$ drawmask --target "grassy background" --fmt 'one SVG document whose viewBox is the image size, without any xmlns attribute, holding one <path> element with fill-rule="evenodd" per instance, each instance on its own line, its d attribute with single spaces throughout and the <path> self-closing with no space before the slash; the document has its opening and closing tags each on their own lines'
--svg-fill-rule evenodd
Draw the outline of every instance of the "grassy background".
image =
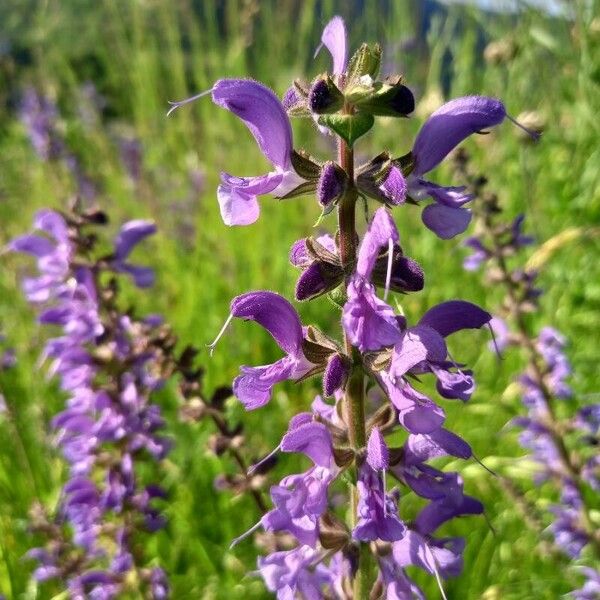
<svg viewBox="0 0 600 600">
<path fill-rule="evenodd" d="M 363 40 L 383 42 L 387 72 L 403 72 L 419 103 L 415 118 L 405 122 L 383 120 L 358 144 L 358 153 L 367 157 L 387 148 L 396 155 L 406 153 L 423 118 L 449 96 L 479 93 L 503 98 L 511 115 L 536 109 L 548 123 L 540 144 L 526 144 L 510 123 L 466 143 L 477 167 L 488 176 L 509 217 L 525 210 L 529 229 L 541 243 L 569 227 L 589 228 L 600 224 L 600 36 L 600 2 L 574 3 L 572 19 L 552 18 L 528 8 L 516 15 L 490 14 L 458 6 L 425 15 L 424 3 L 267 0 L 127 0 L 5 0 L 0 7 L 0 245 L 28 228 L 33 213 L 40 207 L 63 207 L 76 188 L 65 166 L 36 158 L 16 111 L 22 91 L 31 84 L 59 103 L 61 134 L 100 191 L 99 204 L 111 214 L 114 228 L 125 218 L 154 218 L 161 230 L 138 255 L 157 270 L 158 280 L 153 292 L 126 292 L 141 312 L 164 312 L 182 341 L 202 346 L 212 338 L 226 316 L 230 297 L 250 289 L 268 288 L 290 296 L 297 275 L 286 261 L 290 244 L 310 231 L 319 211 L 310 197 L 283 202 L 264 199 L 260 221 L 252 227 L 228 229 L 220 220 L 215 195 L 218 173 L 258 174 L 265 165 L 246 129 L 233 117 L 206 99 L 165 118 L 167 102 L 209 87 L 218 77 L 253 76 L 282 93 L 296 75 L 314 75 L 328 67 L 326 55 L 311 60 L 323 26 L 334 13 L 346 16 L 354 48 Z M 9 255 L 0 256 L 0 328 L 18 352 L 18 367 L 0 374 L 0 386 L 9 408 L 0 418 L 0 592 L 9 598 L 49 598 L 57 590 L 28 583 L 30 564 L 21 558 L 33 542 L 27 531 L 27 511 L 35 499 L 52 505 L 67 473 L 48 436 L 48 422 L 64 403 L 54 384 L 42 377 L 36 364 L 45 335 L 17 288 L 26 262 Z M 258 520 L 250 501 L 212 492 L 213 477 L 233 466 L 210 456 L 205 449 L 210 427 L 179 423 L 176 399 L 167 390 L 160 398 L 176 445 L 163 470 L 163 484 L 169 491 L 169 527 L 150 542 L 149 553 L 170 572 L 174 598 L 265 598 L 262 582 L 244 574 L 254 568 L 255 552 L 248 541 L 229 553 L 229 540 Z M 516 507 L 489 473 L 474 463 L 450 465 L 462 471 L 468 492 L 482 499 L 495 535 L 483 518 L 471 518 L 447 525 L 445 532 L 467 536 L 464 574 L 446 585 L 448 598 L 510 599 L 557 598 L 580 583 L 563 558 L 539 550 L 540 535 L 527 530 Z M 541 280 L 546 292 L 534 325 L 551 324 L 569 336 L 577 403 L 597 401 L 600 321 L 600 243 L 591 231 L 549 254 Z M 452 354 L 475 366 L 479 389 L 467 407 L 444 402 L 451 428 L 471 442 L 477 455 L 501 474 L 518 479 L 529 499 L 548 504 L 553 492 L 533 485 L 514 432 L 504 425 L 520 408 L 508 385 L 522 362 L 514 353 L 499 364 L 487 351 L 484 332 L 451 340 Z M 502 292 L 484 287 L 479 275 L 463 273 L 460 239 L 442 243 L 420 225 L 419 210 L 409 206 L 396 214 L 405 252 L 422 263 L 427 277 L 427 291 L 405 299 L 404 310 L 415 317 L 437 301 L 460 296 L 493 310 Z M 257 327 L 235 322 L 210 361 L 206 355 L 208 388 L 231 381 L 239 364 L 263 364 L 279 357 L 270 337 Z M 230 409 L 247 423 L 248 444 L 260 453 L 275 446 L 291 413 L 307 406 L 317 390 L 314 380 L 298 386 L 280 386 L 267 409 L 245 416 L 235 403 Z M 143 149 L 142 181 L 133 184 L 119 160 L 118 140 L 124 136 L 139 140 Z M 325 299 L 299 306 L 303 320 L 333 331 L 338 317 Z M 295 143 L 322 157 L 331 156 L 331 146 L 306 123 L 294 123 Z M 92 81 L 106 102 L 96 119 L 86 121 L 82 85 Z M 488 65 L 482 50 L 492 40 L 507 40 L 516 47 L 512 59 Z M 439 597 L 433 580 L 417 576 L 431 598 Z M 296 464 L 286 456 L 274 475 L 288 471 Z M 203 172 L 202 191 L 190 184 L 191 175 Z M 411 517 L 415 499 L 403 500 L 403 516 Z M 452 180 L 447 166 L 434 175 L 441 183 Z"/>
</svg>

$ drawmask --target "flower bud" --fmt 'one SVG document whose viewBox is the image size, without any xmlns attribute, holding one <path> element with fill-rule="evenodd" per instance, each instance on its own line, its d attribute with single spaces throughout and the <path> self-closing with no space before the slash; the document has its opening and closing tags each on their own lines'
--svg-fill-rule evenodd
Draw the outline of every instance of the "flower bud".
<svg viewBox="0 0 600 600">
<path fill-rule="evenodd" d="M 300 276 L 296 284 L 295 295 L 296 300 L 301 301 L 308 300 L 323 294 L 327 289 L 327 284 L 322 272 L 320 263 L 314 261 Z"/>
<path fill-rule="evenodd" d="M 337 353 L 330 357 L 325 370 L 323 378 L 324 394 L 327 396 L 332 396 L 335 392 L 335 391 L 344 387 L 350 371 L 350 365 L 348 360 L 344 357 Z"/>
<path fill-rule="evenodd" d="M 317 114 L 332 113 L 336 112 L 342 108 L 344 101 L 344 96 L 333 82 L 329 76 L 318 78 L 312 86 L 309 93 L 308 100 L 309 107 L 312 112 Z"/>
<path fill-rule="evenodd" d="M 345 172 L 333 162 L 327 162 L 322 168 L 317 187 L 317 196 L 319 203 L 327 214 L 333 208 L 334 204 L 342 195 L 346 189 L 347 179 Z"/>
</svg>

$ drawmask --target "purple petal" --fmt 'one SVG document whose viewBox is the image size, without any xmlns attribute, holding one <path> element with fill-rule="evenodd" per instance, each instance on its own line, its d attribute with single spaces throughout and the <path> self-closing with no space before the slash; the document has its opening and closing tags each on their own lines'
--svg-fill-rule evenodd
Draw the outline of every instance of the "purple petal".
<svg viewBox="0 0 600 600">
<path fill-rule="evenodd" d="M 60 243 L 66 243 L 68 240 L 68 228 L 63 216 L 53 210 L 44 209 L 37 212 L 34 219 L 34 227 L 47 233 L 53 237 Z"/>
<path fill-rule="evenodd" d="M 282 181 L 284 174 L 280 172 L 270 172 L 264 175 L 252 177 L 239 177 L 222 172 L 220 177 L 222 186 L 237 190 L 239 192 L 250 196 L 255 195 L 263 195 L 274 191 Z"/>
<path fill-rule="evenodd" d="M 455 372 L 432 365 L 432 369 L 436 376 L 437 380 L 436 387 L 441 396 L 448 399 L 459 399 L 465 402 L 470 399 L 475 389 L 475 382 L 471 371 L 463 371 L 459 369 Z"/>
<path fill-rule="evenodd" d="M 443 339 L 437 331 L 431 327 L 419 325 L 403 332 L 400 340 L 396 343 L 389 372 L 393 378 L 398 378 L 402 376 L 418 364 L 424 361 L 443 361 L 446 357 L 447 352 L 446 345 Z"/>
<path fill-rule="evenodd" d="M 134 246 L 150 235 L 156 233 L 156 225 L 152 221 L 142 220 L 133 220 L 123 224 L 115 240 L 115 257 L 120 260 L 126 259 L 131 252 Z"/>
<path fill-rule="evenodd" d="M 333 75 L 339 75 L 345 71 L 347 63 L 347 35 L 344 20 L 339 16 L 335 16 L 329 22 L 324 29 L 321 39 L 321 43 L 316 52 L 315 57 L 323 45 L 328 49 L 332 56 L 333 60 Z"/>
<path fill-rule="evenodd" d="M 255 321 L 268 331 L 283 350 L 290 354 L 299 354 L 303 338 L 301 323 L 297 313 L 291 304 L 284 298 L 276 293 L 268 291 L 254 291 L 235 297 L 231 304 L 231 314 L 238 318 Z"/>
<path fill-rule="evenodd" d="M 425 207 L 422 213 L 422 217 L 423 223 L 439 237 L 442 239 L 450 239 L 464 232 L 467 228 L 471 220 L 472 215 L 469 210 L 462 208 L 453 208 L 442 204 L 434 203 Z"/>
<path fill-rule="evenodd" d="M 399 235 L 395 224 L 387 209 L 381 206 L 375 213 L 360 245 L 357 263 L 356 272 L 366 279 L 369 279 L 378 255 L 381 249 L 388 246 L 390 238 L 394 244 L 399 242 Z"/>
<path fill-rule="evenodd" d="M 253 223 L 258 219 L 260 212 L 260 208 L 256 196 L 249 195 L 242 192 L 237 189 L 221 185 L 217 188 L 217 196 L 219 204 L 221 216 L 225 224 L 230 226 L 239 225 L 248 225 Z"/>
<path fill-rule="evenodd" d="M 239 79 L 223 79 L 216 82 L 212 90 L 213 101 L 218 105 L 232 112 L 237 116 L 242 119 L 256 140 L 262 152 L 274 165 L 286 170 L 291 166 L 290 155 L 292 148 L 292 132 L 290 123 L 285 110 L 278 97 L 267 87 L 255 81 Z"/>
<path fill-rule="evenodd" d="M 412 464 L 421 463 L 433 458 L 449 455 L 455 456 L 466 460 L 472 456 L 472 452 L 470 446 L 458 436 L 442 427 L 428 434 L 410 434 L 405 445 L 405 460 L 406 464 Z"/>
<path fill-rule="evenodd" d="M 154 269 L 147 267 L 137 266 L 125 263 L 115 263 L 114 268 L 120 272 L 126 273 L 132 277 L 136 286 L 140 288 L 146 288 L 154 286 L 155 276 Z"/>
<path fill-rule="evenodd" d="M 430 171 L 441 162 L 450 151 L 471 134 L 501 123 L 506 115 L 505 106 L 498 100 L 493 98 L 478 96 L 468 96 L 455 99 L 445 104 L 433 113 L 421 128 L 414 143 L 413 152 L 415 159 L 414 175 L 421 175 Z"/>
<path fill-rule="evenodd" d="M 308 253 L 306 246 L 306 238 L 302 238 L 293 243 L 289 253 L 289 260 L 292 265 L 298 267 L 306 267 L 310 264 L 312 260 Z"/>
<path fill-rule="evenodd" d="M 464 186 L 442 186 L 422 179 L 417 182 L 411 181 L 411 192 L 419 197 L 427 195 L 434 199 L 438 203 L 444 205 L 450 208 L 459 208 L 473 199 L 473 194 L 464 192 L 468 189 Z"/>
<path fill-rule="evenodd" d="M 368 440 L 367 447 L 367 462 L 375 471 L 387 469 L 389 465 L 389 451 L 384 439 L 377 427 L 374 427 Z"/>
<path fill-rule="evenodd" d="M 441 335 L 445 337 L 463 329 L 478 329 L 490 321 L 492 315 L 470 302 L 458 300 L 453 300 L 447 302 L 441 303 L 428 310 L 419 321 L 419 325 L 424 325 L 433 328 Z"/>
<path fill-rule="evenodd" d="M 432 533 L 445 522 L 455 517 L 471 515 L 482 514 L 484 509 L 483 505 L 476 499 L 472 497 L 464 495 L 457 499 L 449 497 L 443 500 L 430 502 L 418 515 L 415 521 L 416 528 L 422 535 L 427 535 Z"/>
<path fill-rule="evenodd" d="M 12 251 L 27 253 L 39 258 L 50 254 L 55 250 L 55 246 L 47 238 L 32 234 L 17 237 L 10 242 L 8 246 Z"/>
<path fill-rule="evenodd" d="M 247 410 L 253 410 L 263 406 L 269 402 L 272 394 L 272 387 L 277 383 L 290 379 L 293 375 L 296 365 L 289 355 L 272 364 L 258 367 L 251 367 L 243 366 L 240 368 L 241 374 L 233 382 L 233 392 Z"/>
<path fill-rule="evenodd" d="M 398 205 L 405 202 L 407 191 L 407 183 L 401 170 L 397 166 L 392 166 L 386 178 L 379 189 L 382 191 L 391 204 Z"/>
<path fill-rule="evenodd" d="M 445 419 L 445 412 L 430 399 L 413 388 L 409 384 L 402 382 L 397 386 L 393 384 L 387 373 L 382 372 L 380 376 L 392 403 L 398 411 L 398 418 L 402 425 L 411 433 L 430 433 L 441 427 Z"/>
<path fill-rule="evenodd" d="M 314 421 L 309 423 L 305 423 L 295 428 L 284 435 L 281 444 L 281 450 L 284 452 L 301 452 L 308 456 L 316 465 L 329 468 L 333 459 L 331 435 L 325 425 Z"/>
<path fill-rule="evenodd" d="M 459 575 L 462 569 L 462 552 L 464 548 L 464 541 L 460 538 L 448 538 L 444 540 L 428 540 L 417 532 L 408 530 L 404 538 L 393 545 L 393 557 L 400 566 L 408 566 L 413 565 L 421 568 L 431 574 L 439 573 L 444 578 Z"/>
<path fill-rule="evenodd" d="M 378 350 L 386 346 L 390 346 L 397 342 L 401 334 L 400 328 L 393 309 L 375 295 L 374 287 L 369 283 L 357 281 L 354 277 L 348 286 L 348 300 L 344 306 L 342 319 L 342 323 L 350 341 L 355 346 L 362 352 L 369 350 Z"/>
</svg>

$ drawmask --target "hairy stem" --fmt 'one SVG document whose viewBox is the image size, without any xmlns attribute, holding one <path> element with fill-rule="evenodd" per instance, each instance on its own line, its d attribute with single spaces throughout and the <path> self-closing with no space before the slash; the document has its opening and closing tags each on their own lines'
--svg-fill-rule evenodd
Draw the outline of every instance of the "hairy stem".
<svg viewBox="0 0 600 600">
<path fill-rule="evenodd" d="M 356 261 L 356 227 L 355 212 L 357 192 L 354 182 L 354 162 L 353 149 L 340 139 L 339 152 L 340 164 L 347 174 L 349 183 L 346 192 L 340 201 L 338 209 L 338 223 L 340 258 L 347 278 L 353 273 Z M 358 479 L 359 460 L 358 453 L 366 444 L 364 397 L 365 382 L 360 353 L 353 347 L 344 332 L 344 340 L 346 351 L 352 357 L 354 365 L 345 391 L 344 406 L 345 419 L 347 424 L 350 444 L 357 453 L 355 468 L 355 480 Z M 359 543 L 357 560 L 358 564 L 353 583 L 353 600 L 367 600 L 369 596 L 368 556 L 369 552 L 368 544 Z M 358 495 L 356 485 L 351 490 L 351 523 L 354 528 L 358 519 L 357 511 Z"/>
</svg>

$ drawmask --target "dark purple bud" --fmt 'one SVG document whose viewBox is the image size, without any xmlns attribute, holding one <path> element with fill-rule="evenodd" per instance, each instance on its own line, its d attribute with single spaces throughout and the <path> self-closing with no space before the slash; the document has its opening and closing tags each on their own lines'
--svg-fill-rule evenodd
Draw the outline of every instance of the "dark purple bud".
<svg viewBox="0 0 600 600">
<path fill-rule="evenodd" d="M 295 106 L 300 99 L 297 91 L 295 86 L 291 86 L 285 93 L 282 99 L 283 106 L 286 111 Z"/>
<path fill-rule="evenodd" d="M 400 114 L 406 115 L 414 111 L 415 107 L 415 102 L 413 94 L 409 88 L 403 85 L 399 85 L 396 89 L 395 94 L 389 99 L 390 107 L 395 111 Z"/>
<path fill-rule="evenodd" d="M 319 78 L 313 85 L 310 90 L 308 98 L 309 107 L 311 111 L 318 114 L 335 112 L 342 107 L 344 99 L 341 93 L 330 78 Z"/>
<path fill-rule="evenodd" d="M 424 285 L 424 274 L 422 269 L 418 263 L 412 259 L 404 256 L 399 256 L 393 263 L 391 279 L 390 285 L 391 289 L 400 289 L 403 291 L 419 291 L 423 289 Z"/>
<path fill-rule="evenodd" d="M 317 187 L 317 197 L 320 205 L 326 210 L 341 196 L 344 191 L 346 183 L 346 178 L 344 172 L 334 162 L 327 162 L 322 168 Z"/>
<path fill-rule="evenodd" d="M 296 300 L 301 301 L 308 300 L 326 292 L 328 287 L 326 279 L 323 275 L 320 263 L 314 261 L 300 276 L 296 285 L 295 296 Z"/>
<path fill-rule="evenodd" d="M 332 396 L 336 390 L 342 388 L 345 384 L 349 374 L 350 367 L 347 360 L 343 357 L 336 353 L 329 360 L 325 370 L 323 380 L 324 392 L 326 396 Z"/>
</svg>

